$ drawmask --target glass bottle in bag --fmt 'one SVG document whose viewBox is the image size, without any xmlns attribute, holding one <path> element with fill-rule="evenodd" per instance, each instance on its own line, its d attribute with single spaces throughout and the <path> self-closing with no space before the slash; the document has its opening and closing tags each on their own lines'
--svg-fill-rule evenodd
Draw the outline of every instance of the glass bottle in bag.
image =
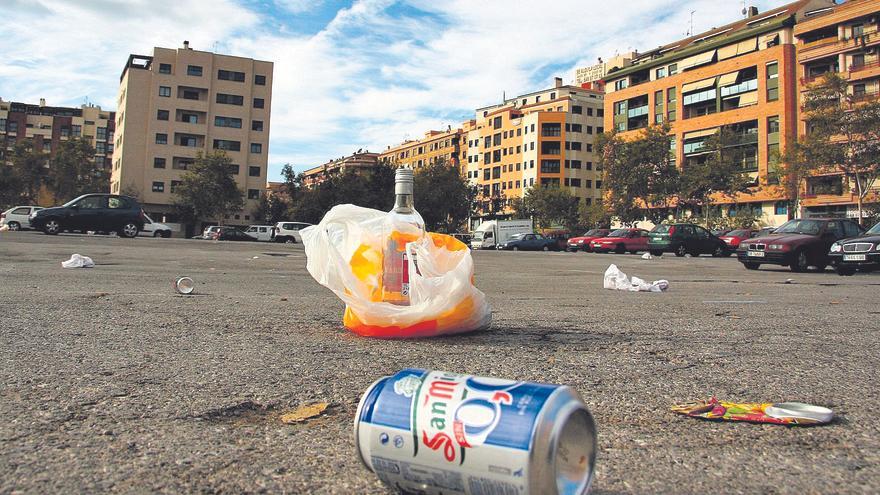
<svg viewBox="0 0 880 495">
<path fill-rule="evenodd" d="M 395 206 L 388 214 L 385 223 L 384 233 L 385 243 L 383 254 L 382 293 L 382 300 L 392 304 L 405 306 L 410 304 L 410 264 L 408 260 L 413 259 L 413 266 L 416 267 L 415 252 L 407 252 L 407 243 L 419 241 L 425 234 L 424 222 L 421 216 L 414 208 L 413 191 L 413 169 L 400 168 L 395 171 Z"/>
</svg>

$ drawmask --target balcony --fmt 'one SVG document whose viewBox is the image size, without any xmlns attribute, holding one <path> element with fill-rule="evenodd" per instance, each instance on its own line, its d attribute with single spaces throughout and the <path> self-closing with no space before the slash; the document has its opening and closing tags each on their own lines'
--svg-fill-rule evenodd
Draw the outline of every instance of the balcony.
<svg viewBox="0 0 880 495">
<path fill-rule="evenodd" d="M 806 44 L 799 47 L 798 53 L 799 63 L 804 63 L 832 55 L 834 55 L 859 47 L 865 47 L 874 45 L 880 43 L 880 32 L 874 31 L 872 32 L 867 32 L 860 36 L 846 39 L 836 39 L 832 38 L 828 39 L 818 40 L 812 44 Z"/>
<path fill-rule="evenodd" d="M 872 92 L 855 93 L 852 95 L 851 100 L 853 103 L 857 103 L 874 100 L 880 98 L 880 91 L 870 91 Z"/>
</svg>

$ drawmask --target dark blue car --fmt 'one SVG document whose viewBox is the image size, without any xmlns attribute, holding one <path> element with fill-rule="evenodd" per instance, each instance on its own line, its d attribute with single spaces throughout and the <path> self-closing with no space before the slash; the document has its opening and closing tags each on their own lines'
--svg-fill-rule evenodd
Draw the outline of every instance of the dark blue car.
<svg viewBox="0 0 880 495">
<path fill-rule="evenodd" d="M 559 244 L 555 239 L 547 238 L 539 234 L 529 233 L 531 234 L 516 234 L 512 236 L 506 241 L 497 246 L 497 250 L 511 250 L 516 251 L 521 250 L 544 251 L 559 250 Z"/>
</svg>

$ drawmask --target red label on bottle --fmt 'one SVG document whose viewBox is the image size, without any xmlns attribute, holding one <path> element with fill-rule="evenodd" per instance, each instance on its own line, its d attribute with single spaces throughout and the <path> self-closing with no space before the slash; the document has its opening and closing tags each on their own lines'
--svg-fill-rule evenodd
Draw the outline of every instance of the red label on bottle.
<svg viewBox="0 0 880 495">
<path fill-rule="evenodd" d="M 401 290 L 401 294 L 404 296 L 409 296 L 409 269 L 408 256 L 405 250 L 402 259 L 403 267 L 402 265 Z"/>
</svg>

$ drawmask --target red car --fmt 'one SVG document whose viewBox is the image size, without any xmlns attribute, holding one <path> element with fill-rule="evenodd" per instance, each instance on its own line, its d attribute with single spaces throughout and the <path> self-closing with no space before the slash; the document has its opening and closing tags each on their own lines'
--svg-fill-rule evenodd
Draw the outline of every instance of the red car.
<svg viewBox="0 0 880 495">
<path fill-rule="evenodd" d="M 753 229 L 736 229 L 719 237 L 733 250 L 737 249 L 741 241 L 749 239 L 757 236 L 758 231 Z"/>
<path fill-rule="evenodd" d="M 642 251 L 648 251 L 648 231 L 636 228 L 624 228 L 613 231 L 606 237 L 595 239 L 591 242 L 591 247 L 594 252 L 608 252 L 613 251 L 617 253 L 622 254 L 628 251 L 633 254 Z"/>
<path fill-rule="evenodd" d="M 567 243 L 567 250 L 574 252 L 581 250 L 586 251 L 592 251 L 590 244 L 593 240 L 607 236 L 612 231 L 609 229 L 592 229 L 581 236 L 570 238 Z"/>
</svg>

